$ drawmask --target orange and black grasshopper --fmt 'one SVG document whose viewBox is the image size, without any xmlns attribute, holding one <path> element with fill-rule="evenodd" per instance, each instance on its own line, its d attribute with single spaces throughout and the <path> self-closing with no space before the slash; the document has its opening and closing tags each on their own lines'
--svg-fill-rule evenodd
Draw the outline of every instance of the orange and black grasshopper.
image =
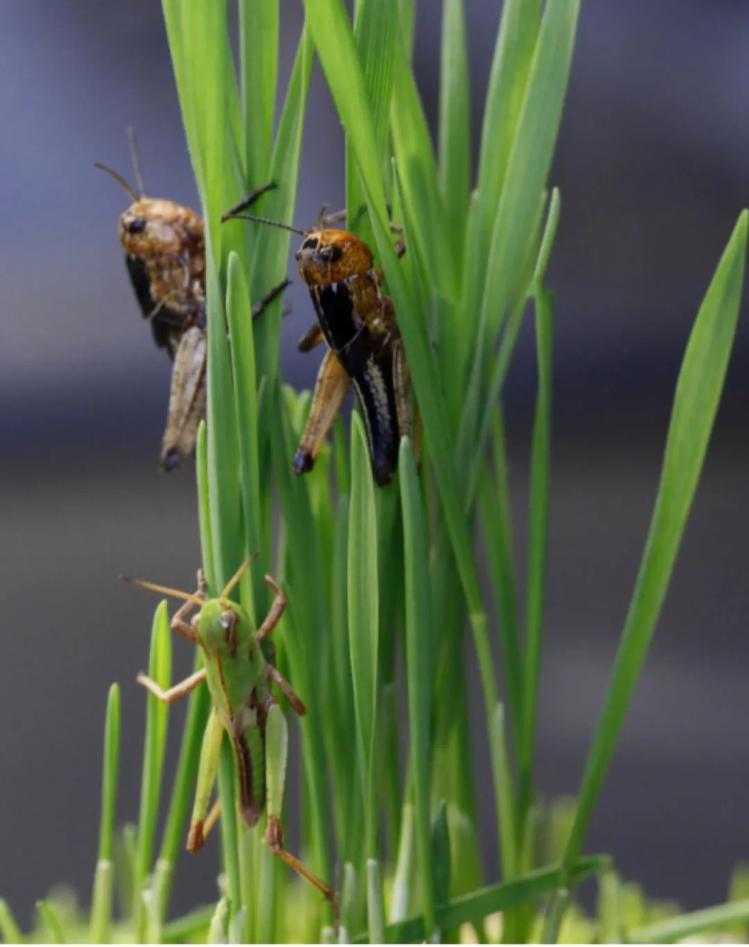
<svg viewBox="0 0 749 947">
<path fill-rule="evenodd" d="M 400 436 L 413 434 L 410 383 L 403 348 L 391 299 L 382 291 L 383 273 L 374 267 L 372 250 L 359 238 L 350 232 L 325 226 L 331 219 L 321 218 L 316 229 L 306 231 L 242 212 L 250 205 L 244 202 L 226 213 L 222 219 L 248 219 L 281 227 L 303 236 L 303 240 L 296 254 L 299 273 L 310 291 L 318 322 L 299 342 L 300 351 L 308 351 L 325 339 L 329 347 L 318 373 L 310 414 L 294 462 L 294 471 L 299 474 L 310 471 L 339 410 L 350 385 L 354 385 L 364 416 L 373 475 L 378 485 L 387 485 L 392 479 L 396 468 Z"/>
<path fill-rule="evenodd" d="M 172 470 L 194 450 L 199 422 L 205 417 L 206 397 L 206 309 L 204 224 L 196 212 L 173 201 L 146 196 L 133 135 L 130 131 L 131 156 L 138 192 L 117 172 L 102 164 L 95 165 L 113 177 L 134 201 L 118 218 L 118 238 L 125 252 L 126 265 L 143 317 L 149 321 L 157 348 L 165 348 L 173 364 L 168 415 L 162 442 L 161 463 L 165 470 Z M 287 280 L 273 289 L 253 307 L 253 319 L 287 287 Z M 248 206 L 275 185 L 268 184 L 254 192 L 246 202 Z"/>
</svg>

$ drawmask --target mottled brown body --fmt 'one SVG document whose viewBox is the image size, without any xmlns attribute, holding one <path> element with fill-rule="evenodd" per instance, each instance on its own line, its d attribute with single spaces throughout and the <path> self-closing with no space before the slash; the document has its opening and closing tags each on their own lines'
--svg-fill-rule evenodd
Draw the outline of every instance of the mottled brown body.
<svg viewBox="0 0 749 947">
<path fill-rule="evenodd" d="M 194 211 L 170 200 L 141 197 L 119 216 L 118 236 L 125 252 L 129 272 L 144 318 L 150 319 L 157 346 L 167 348 L 171 358 L 175 355 L 182 333 L 193 326 L 205 327 L 205 257 L 203 221 Z"/>
<path fill-rule="evenodd" d="M 296 255 L 300 275 L 309 288 L 321 332 L 331 351 L 321 365 L 309 418 L 295 461 L 295 471 L 300 474 L 311 468 L 345 395 L 349 380 L 354 386 L 362 407 L 368 438 L 373 475 L 379 485 L 390 483 L 396 468 L 400 435 L 412 435 L 409 383 L 402 345 L 391 300 L 382 290 L 382 273 L 374 268 L 371 250 L 363 241 L 348 231 L 324 228 L 306 235 Z M 307 333 L 301 347 L 307 350 L 317 342 L 316 333 Z"/>
</svg>

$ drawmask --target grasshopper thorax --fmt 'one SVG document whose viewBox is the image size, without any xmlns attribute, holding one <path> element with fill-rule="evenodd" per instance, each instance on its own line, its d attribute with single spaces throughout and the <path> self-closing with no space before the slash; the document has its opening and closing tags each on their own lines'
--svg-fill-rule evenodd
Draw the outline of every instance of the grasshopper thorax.
<svg viewBox="0 0 749 947">
<path fill-rule="evenodd" d="M 340 282 L 353 276 L 362 275 L 372 268 L 372 253 L 368 245 L 349 231 L 326 228 L 308 232 L 296 254 L 296 258 L 300 275 L 308 286 L 327 285 Z"/>
</svg>

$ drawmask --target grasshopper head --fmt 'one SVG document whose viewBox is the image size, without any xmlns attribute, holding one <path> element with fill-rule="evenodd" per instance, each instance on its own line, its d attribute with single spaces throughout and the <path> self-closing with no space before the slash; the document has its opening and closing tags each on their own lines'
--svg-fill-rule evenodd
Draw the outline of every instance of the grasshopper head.
<svg viewBox="0 0 749 947">
<path fill-rule="evenodd" d="M 202 645 L 209 651 L 215 652 L 227 649 L 233 654 L 248 636 L 250 628 L 249 622 L 239 606 L 224 599 L 209 599 L 205 603 L 193 621 Z"/>
<path fill-rule="evenodd" d="M 118 236 L 126 253 L 139 256 L 162 254 L 176 254 L 185 249 L 187 243 L 202 241 L 203 231 L 202 221 L 193 211 L 170 200 L 142 197 L 121 213 L 118 224 Z"/>
<path fill-rule="evenodd" d="M 372 267 L 372 253 L 368 246 L 355 235 L 347 231 L 325 228 L 307 234 L 296 254 L 296 259 L 300 275 L 308 286 L 333 284 L 353 276 L 363 274 Z"/>
</svg>

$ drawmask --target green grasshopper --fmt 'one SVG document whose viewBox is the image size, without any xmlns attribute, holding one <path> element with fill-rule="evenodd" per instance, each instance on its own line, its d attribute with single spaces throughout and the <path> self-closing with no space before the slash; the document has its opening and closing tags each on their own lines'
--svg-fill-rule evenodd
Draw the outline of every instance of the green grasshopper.
<svg viewBox="0 0 749 947">
<path fill-rule="evenodd" d="M 236 765 L 239 811 L 246 825 L 253 828 L 267 809 L 266 841 L 273 853 L 330 900 L 337 914 L 336 893 L 283 847 L 283 831 L 280 819 L 286 767 L 287 730 L 285 718 L 270 689 L 274 684 L 299 716 L 307 714 L 305 705 L 275 667 L 263 657 L 261 643 L 280 621 L 286 604 L 284 593 L 271 576 L 265 575 L 265 581 L 275 594 L 270 610 L 257 631 L 245 610 L 228 598 L 252 560 L 247 560 L 230 580 L 218 598 L 206 598 L 202 573 L 198 573 L 198 590 L 192 594 L 136 579 L 125 580 L 146 589 L 185 600 L 171 620 L 171 629 L 202 649 L 204 667 L 165 691 L 144 673 L 138 674 L 137 681 L 162 702 L 172 703 L 183 698 L 204 682 L 208 685 L 212 704 L 201 747 L 196 793 L 186 847 L 192 853 L 202 848 L 206 834 L 219 815 L 219 803 L 209 812 L 210 801 L 217 774 L 223 733 L 229 737 Z M 191 610 L 201 609 L 188 620 Z"/>
</svg>

